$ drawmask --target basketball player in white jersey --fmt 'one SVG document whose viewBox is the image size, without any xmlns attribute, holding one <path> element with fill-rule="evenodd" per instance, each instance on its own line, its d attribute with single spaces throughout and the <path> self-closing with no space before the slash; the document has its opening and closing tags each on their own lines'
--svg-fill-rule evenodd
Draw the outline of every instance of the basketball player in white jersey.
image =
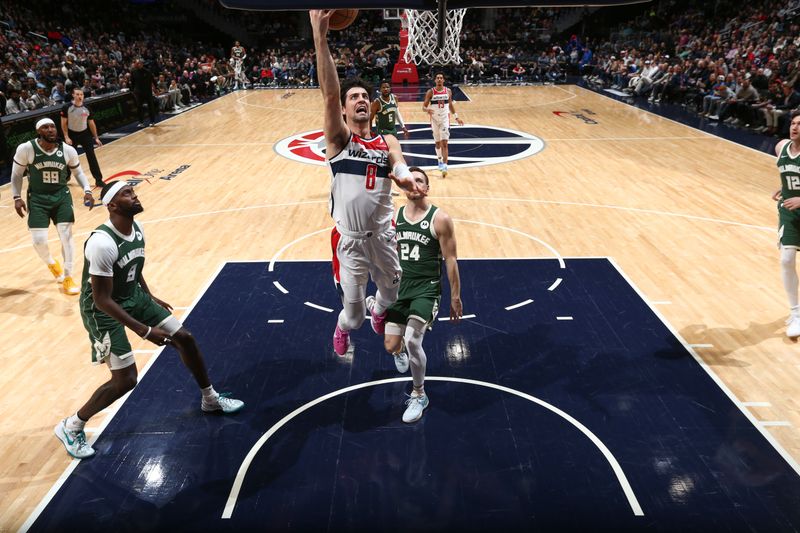
<svg viewBox="0 0 800 533">
<path fill-rule="evenodd" d="M 459 117 L 454 107 L 451 89 L 444 87 L 445 78 L 441 72 L 435 75 L 435 87 L 427 90 L 422 109 L 430 115 L 431 126 L 436 147 L 436 152 L 438 160 L 438 168 L 441 172 L 443 177 L 447 177 L 448 149 L 448 142 L 450 135 L 450 114 L 452 113 L 458 124 L 463 126 L 464 122 Z"/>
<path fill-rule="evenodd" d="M 330 211 L 335 223 L 332 233 L 333 275 L 343 301 L 343 309 L 339 315 L 333 338 L 334 349 L 339 356 L 345 355 L 350 345 L 349 334 L 351 330 L 359 328 L 365 319 L 366 286 L 370 275 L 378 289 L 370 308 L 372 328 L 379 336 L 384 334 L 386 310 L 397 298 L 402 273 L 397 252 L 395 230 L 393 224 L 394 209 L 391 197 L 392 180 L 402 189 L 424 193 L 414 180 L 403 158 L 399 142 L 391 135 L 370 137 L 370 103 L 371 89 L 363 80 L 349 79 L 340 84 L 327 39 L 330 18 L 335 10 L 310 10 L 317 61 L 317 71 L 324 102 L 324 132 L 327 160 L 332 173 Z"/>
</svg>

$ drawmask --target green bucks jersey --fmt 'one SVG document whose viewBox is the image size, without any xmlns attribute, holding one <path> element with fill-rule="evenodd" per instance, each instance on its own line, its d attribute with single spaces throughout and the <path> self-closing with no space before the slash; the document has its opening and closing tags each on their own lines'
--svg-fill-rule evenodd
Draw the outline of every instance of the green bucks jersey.
<svg viewBox="0 0 800 533">
<path fill-rule="evenodd" d="M 381 108 L 376 114 L 377 129 L 379 134 L 384 134 L 389 133 L 395 135 L 397 132 L 396 121 L 398 110 L 396 99 L 394 95 L 390 94 L 388 103 L 384 101 L 382 97 L 377 98 Z"/>
<path fill-rule="evenodd" d="M 36 194 L 43 194 L 50 195 L 62 192 L 65 188 L 71 174 L 67 161 L 65 151 L 62 143 L 58 143 L 56 150 L 51 155 L 44 152 L 35 139 L 30 141 L 35 153 L 33 162 L 27 165 L 29 177 L 29 192 Z"/>
<path fill-rule="evenodd" d="M 113 280 L 112 299 L 119 303 L 134 296 L 139 285 L 145 260 L 145 245 L 143 233 L 135 221 L 133 225 L 134 235 L 132 242 L 124 239 L 108 226 L 104 224 L 94 230 L 90 238 L 97 233 L 102 232 L 110 236 L 117 248 L 117 257 L 113 265 Z M 90 260 L 85 259 L 81 290 L 81 304 L 87 312 L 93 304 L 90 268 L 92 267 Z"/>
<path fill-rule="evenodd" d="M 399 257 L 403 273 L 403 280 L 429 279 L 438 281 L 441 277 L 442 263 L 442 255 L 440 245 L 433 226 L 434 217 L 438 208 L 431 205 L 423 218 L 415 223 L 408 221 L 404 216 L 405 205 L 398 210 L 396 227 Z"/>
<path fill-rule="evenodd" d="M 800 196 L 800 154 L 796 157 L 791 156 L 789 150 L 792 143 L 788 141 L 781 150 L 777 163 L 780 172 L 781 182 L 781 194 L 783 199 Z"/>
</svg>

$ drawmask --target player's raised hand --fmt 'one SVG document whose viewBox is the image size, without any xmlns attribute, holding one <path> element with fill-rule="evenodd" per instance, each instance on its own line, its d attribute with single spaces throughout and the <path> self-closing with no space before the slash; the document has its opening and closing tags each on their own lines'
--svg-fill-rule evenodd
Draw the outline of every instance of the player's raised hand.
<svg viewBox="0 0 800 533">
<path fill-rule="evenodd" d="M 321 35 L 326 35 L 329 28 L 329 21 L 335 10 L 332 9 L 324 10 L 311 10 L 309 11 L 312 28 L 318 30 Z"/>
</svg>

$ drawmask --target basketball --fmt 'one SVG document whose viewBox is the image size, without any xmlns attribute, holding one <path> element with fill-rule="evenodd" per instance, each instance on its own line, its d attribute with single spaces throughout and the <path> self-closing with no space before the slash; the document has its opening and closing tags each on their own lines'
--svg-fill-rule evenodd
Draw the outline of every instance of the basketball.
<svg viewBox="0 0 800 533">
<path fill-rule="evenodd" d="M 358 9 L 336 9 L 330 19 L 329 24 L 329 28 L 333 30 L 341 30 L 346 28 L 354 22 L 358 14 Z"/>
</svg>

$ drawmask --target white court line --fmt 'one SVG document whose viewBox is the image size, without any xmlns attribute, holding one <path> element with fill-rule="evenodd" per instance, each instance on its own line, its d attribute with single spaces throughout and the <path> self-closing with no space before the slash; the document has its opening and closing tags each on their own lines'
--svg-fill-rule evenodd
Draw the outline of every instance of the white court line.
<svg viewBox="0 0 800 533">
<path fill-rule="evenodd" d="M 47 493 L 19 529 L 20 533 L 27 532 L 45 508 L 57 493 L 80 462 L 78 459 L 72 459 L 63 473 L 56 481 Z M 130 391 L 108 408 L 108 416 L 106 416 L 94 435 L 88 441 L 90 445 L 94 444 L 125 403 L 133 391 Z M 190 307 L 189 313 L 197 304 L 227 263 L 223 262 L 209 279 Z M 163 351 L 165 347 L 160 347 L 141 370 L 138 378 L 140 382 Z"/>
<path fill-rule="evenodd" d="M 563 281 L 562 278 L 557 278 L 553 284 L 548 288 L 548 291 L 554 291 L 561 283 Z"/>
<path fill-rule="evenodd" d="M 558 201 L 518 198 L 474 197 L 430 196 L 438 200 L 477 201 L 481 202 L 492 201 L 541 204 L 546 205 L 561 205 L 605 209 L 611 209 L 630 212 L 673 217 L 755 229 L 773 234 L 774 228 L 732 221 L 686 214 L 614 205 L 595 204 L 564 201 Z M 247 206 L 194 213 L 141 221 L 145 225 L 176 220 L 252 210 L 272 208 L 291 207 L 302 205 L 326 204 L 328 200 L 317 200 L 315 201 L 304 201 L 275 204 L 266 204 Z M 25 243 L 0 250 L 0 254 L 31 248 L 31 244 L 28 239 Z M 86 236 L 90 234 L 94 230 L 73 234 L 74 237 Z M 58 237 L 47 240 L 49 244 L 58 242 Z"/>
<path fill-rule="evenodd" d="M 572 321 L 574 317 L 570 316 L 558 316 L 555 318 L 559 321 Z"/>
<path fill-rule="evenodd" d="M 562 410 L 538 398 L 523 392 L 493 383 L 463 378 L 451 377 L 426 376 L 427 381 L 443 381 L 475 385 L 494 389 L 514 395 L 532 402 L 550 411 L 570 423 L 588 438 L 598 449 L 603 455 L 611 467 L 626 497 L 634 515 L 643 517 L 644 513 L 622 468 L 611 452 L 600 439 L 585 426 L 576 419 Z M 327 400 L 346 393 L 363 388 L 406 381 L 411 381 L 411 377 L 385 379 L 353 385 L 324 395 L 301 406 L 285 416 L 263 434 L 250 450 L 241 464 L 234 481 L 223 511 L 221 519 L 230 519 L 234 509 L 246 474 L 253 460 L 267 441 L 282 427 L 303 412 Z"/>
<path fill-rule="evenodd" d="M 269 321 L 268 319 L 268 324 L 283 324 L 285 320 L 281 319 L 270 319 Z"/>
<path fill-rule="evenodd" d="M 712 348 L 715 346 L 712 344 L 690 344 L 689 346 L 693 348 Z"/>
<path fill-rule="evenodd" d="M 531 298 L 521 302 L 504 308 L 508 311 L 515 309 L 528 305 L 534 302 Z"/>
<path fill-rule="evenodd" d="M 331 313 L 335 310 L 326 307 L 315 304 L 307 301 L 303 304 L 309 307 L 324 311 L 330 313 Z"/>
<path fill-rule="evenodd" d="M 575 137 L 571 138 L 565 138 L 543 139 L 546 142 L 568 142 L 573 141 L 577 142 L 594 141 L 647 141 L 656 140 L 660 141 L 667 140 L 709 140 L 709 137 L 701 136 L 675 136 L 653 137 L 613 137 L 591 138 L 579 138 Z"/>
<path fill-rule="evenodd" d="M 476 318 L 476 314 L 468 314 L 462 316 L 461 319 L 467 319 Z M 447 317 L 441 317 L 436 320 L 440 321 L 449 321 L 451 320 L 449 316 Z"/>
<path fill-rule="evenodd" d="M 309 237 L 325 232 L 331 232 L 334 227 L 330 226 L 304 235 L 290 242 L 285 245 L 275 253 L 269 262 L 268 271 L 270 272 L 274 271 L 274 266 L 277 260 L 284 251 L 293 245 Z"/>
<path fill-rule="evenodd" d="M 651 304 L 656 305 L 670 305 L 673 303 L 670 301 L 652 301 Z"/>
<path fill-rule="evenodd" d="M 273 281 L 273 285 L 281 292 L 284 294 L 288 294 L 289 292 L 288 290 L 283 287 L 279 281 Z"/>
<path fill-rule="evenodd" d="M 759 424 L 763 427 L 791 427 L 791 423 L 788 421 L 760 421 Z"/>
<path fill-rule="evenodd" d="M 747 407 L 771 407 L 771 403 L 769 402 L 742 402 L 742 406 L 743 405 Z"/>
<path fill-rule="evenodd" d="M 718 139 L 735 145 L 742 148 L 745 148 L 763 155 L 768 156 L 773 162 L 777 158 L 773 155 L 751 147 L 741 144 L 735 142 L 720 136 L 715 135 L 698 128 L 677 121 L 666 117 L 654 112 L 621 102 L 604 94 L 595 92 L 589 89 L 574 84 L 573 86 L 596 95 L 599 95 L 609 99 L 623 106 L 650 114 L 660 118 L 674 123 L 684 127 L 692 129 L 712 138 Z"/>
<path fill-rule="evenodd" d="M 459 222 L 486 226 L 504 230 L 521 235 L 541 244 L 547 248 L 555 256 L 559 263 L 560 269 L 565 269 L 565 263 L 563 258 L 560 254 L 554 247 L 542 240 L 527 233 L 505 226 L 479 221 L 453 218 L 453 220 Z"/>
<path fill-rule="evenodd" d="M 609 256 L 608 260 L 648 306 L 651 310 L 691 355 L 700 366 L 706 372 L 722 391 L 773 447 L 796 473 L 800 477 L 800 466 L 795 459 L 791 457 L 775 438 L 766 430 L 761 427 L 758 421 L 730 390 L 714 371 L 703 360 L 692 347 L 655 307 L 650 304 L 636 284 L 631 280 L 613 259 Z"/>
</svg>

